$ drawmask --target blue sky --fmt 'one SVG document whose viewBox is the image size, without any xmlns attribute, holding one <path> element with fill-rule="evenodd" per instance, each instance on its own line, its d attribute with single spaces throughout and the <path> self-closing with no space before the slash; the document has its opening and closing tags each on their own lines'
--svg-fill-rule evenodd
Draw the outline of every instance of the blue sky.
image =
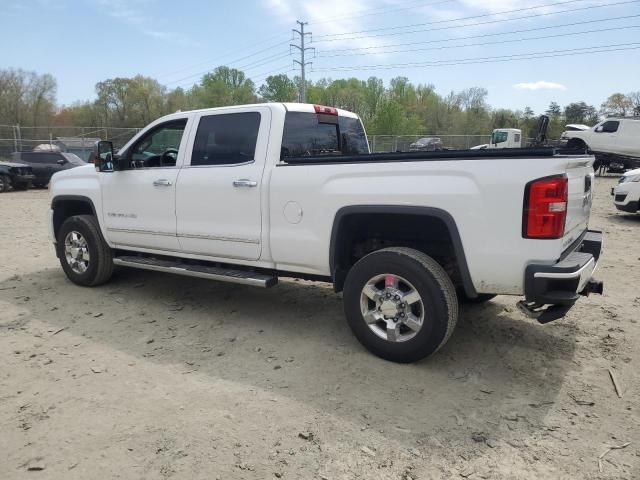
<svg viewBox="0 0 640 480">
<path fill-rule="evenodd" d="M 206 71 L 224 63 L 243 68 L 257 83 L 269 73 L 288 73 L 293 67 L 288 44 L 296 19 L 306 20 L 313 35 L 310 46 L 316 48 L 310 79 L 378 76 L 386 80 L 403 74 L 416 83 L 431 83 L 440 94 L 473 86 L 487 87 L 491 106 L 518 109 L 530 106 L 539 113 L 553 100 L 563 105 L 580 99 L 597 106 L 611 93 L 640 90 L 640 1 L 616 0 L 524 0 L 517 2 L 502 0 L 223 0 L 215 1 L 193 0 L 3 0 L 0 9 L 0 68 L 19 68 L 53 74 L 58 82 L 58 102 L 64 104 L 94 98 L 94 83 L 107 78 L 140 74 L 156 78 L 170 88 L 190 86 Z M 579 52 L 600 52 L 585 55 Z"/>
</svg>

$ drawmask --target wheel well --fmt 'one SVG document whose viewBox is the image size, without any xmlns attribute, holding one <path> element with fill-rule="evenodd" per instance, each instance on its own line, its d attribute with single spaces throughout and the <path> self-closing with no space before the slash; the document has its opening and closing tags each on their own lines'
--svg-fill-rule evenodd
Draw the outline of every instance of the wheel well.
<svg viewBox="0 0 640 480">
<path fill-rule="evenodd" d="M 95 210 L 92 203 L 89 199 L 75 198 L 70 198 L 66 199 L 54 199 L 52 204 L 53 214 L 53 228 L 56 239 L 59 231 L 59 230 L 65 220 L 73 216 L 86 214 L 95 216 Z"/>
<path fill-rule="evenodd" d="M 567 148 L 571 148 L 582 149 L 582 148 L 587 149 L 589 148 L 585 141 L 583 139 L 579 138 L 572 138 L 568 140 L 567 144 Z"/>
<path fill-rule="evenodd" d="M 341 291 L 349 269 L 361 258 L 374 251 L 393 246 L 409 247 L 425 253 L 439 263 L 449 275 L 455 286 L 463 289 L 468 296 L 473 297 L 477 295 L 470 278 L 460 238 L 454 221 L 446 212 L 436 209 L 425 209 L 423 214 L 420 207 L 390 207 L 375 211 L 366 211 L 352 212 L 340 212 L 336 217 L 331 244 L 331 271 L 336 291 Z"/>
</svg>

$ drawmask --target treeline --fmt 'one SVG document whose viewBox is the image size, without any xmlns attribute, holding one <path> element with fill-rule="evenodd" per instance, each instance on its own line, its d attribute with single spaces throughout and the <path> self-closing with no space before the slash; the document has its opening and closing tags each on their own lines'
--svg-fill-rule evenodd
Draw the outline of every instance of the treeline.
<svg viewBox="0 0 640 480">
<path fill-rule="evenodd" d="M 259 87 L 240 70 L 220 65 L 189 89 L 169 89 L 154 79 L 142 76 L 108 79 L 96 84 L 96 99 L 56 108 L 56 82 L 53 77 L 19 70 L 0 70 L 0 124 L 67 126 L 140 127 L 165 114 L 183 110 L 270 101 L 297 101 L 300 79 L 282 75 L 268 76 Z M 358 113 L 364 121 L 369 134 L 395 135 L 400 134 L 486 134 L 495 128 L 522 128 L 526 136 L 534 136 L 538 114 L 528 107 L 519 110 L 495 109 L 487 104 L 487 89 L 474 87 L 444 95 L 437 94 L 433 84 L 414 84 L 405 77 L 396 77 L 387 84 L 375 76 L 367 80 L 349 79 L 322 79 L 316 82 L 306 82 L 307 102 L 340 107 Z M 599 109 L 584 102 L 572 103 L 563 107 L 553 101 L 545 113 L 551 116 L 549 136 L 557 139 L 567 123 L 596 124 L 603 116 L 640 114 L 640 91 L 627 94 L 615 93 L 603 102 Z"/>
</svg>

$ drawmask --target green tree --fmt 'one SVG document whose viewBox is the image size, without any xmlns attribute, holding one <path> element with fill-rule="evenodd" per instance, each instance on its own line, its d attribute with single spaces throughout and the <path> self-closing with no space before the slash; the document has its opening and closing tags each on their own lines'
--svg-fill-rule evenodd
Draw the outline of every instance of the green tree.
<svg viewBox="0 0 640 480">
<path fill-rule="evenodd" d="M 640 116 L 640 89 L 639 91 L 631 92 L 627 95 L 627 97 L 633 109 L 633 115 Z"/>
<path fill-rule="evenodd" d="M 255 85 L 253 81 L 247 78 L 244 72 L 236 69 L 225 66 L 219 66 L 214 71 L 204 75 L 200 83 L 192 89 L 191 93 L 195 98 L 197 106 L 203 108 L 252 103 L 256 101 L 255 90 Z"/>
<path fill-rule="evenodd" d="M 603 115 L 625 116 L 633 111 L 633 106 L 632 102 L 629 97 L 621 93 L 615 93 L 610 96 L 607 99 L 601 106 L 601 111 Z"/>
<path fill-rule="evenodd" d="M 379 107 L 376 115 L 373 119 L 369 128 L 373 134 L 388 135 L 407 135 L 420 134 L 422 129 L 419 119 L 413 116 L 408 117 L 406 111 L 401 104 L 394 100 L 385 100 Z"/>
<path fill-rule="evenodd" d="M 595 107 L 589 105 L 582 101 L 568 104 L 564 109 L 564 116 L 567 123 L 589 124 L 591 125 L 597 123 L 598 117 Z"/>
<path fill-rule="evenodd" d="M 275 102 L 291 102 L 296 100 L 298 95 L 297 85 L 287 76 L 283 74 L 272 76 L 267 77 L 264 84 L 258 90 L 259 95 L 268 101 Z"/>
</svg>

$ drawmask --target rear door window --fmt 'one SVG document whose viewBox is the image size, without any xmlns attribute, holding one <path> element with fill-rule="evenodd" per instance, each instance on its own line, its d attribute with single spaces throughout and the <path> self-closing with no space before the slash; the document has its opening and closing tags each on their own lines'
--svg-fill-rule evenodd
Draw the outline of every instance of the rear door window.
<svg viewBox="0 0 640 480">
<path fill-rule="evenodd" d="M 196 135 L 191 162 L 191 166 L 237 165 L 254 161 L 255 152 L 261 119 L 260 112 L 246 112 L 244 113 L 235 113 L 212 115 L 201 117 Z"/>
<path fill-rule="evenodd" d="M 338 117 L 313 113 L 299 112 L 288 112 L 286 116 L 282 143 L 281 158 L 285 159 L 289 157 L 317 157 L 341 155 L 356 155 L 369 153 L 366 135 L 359 119 L 348 117 Z"/>
</svg>

